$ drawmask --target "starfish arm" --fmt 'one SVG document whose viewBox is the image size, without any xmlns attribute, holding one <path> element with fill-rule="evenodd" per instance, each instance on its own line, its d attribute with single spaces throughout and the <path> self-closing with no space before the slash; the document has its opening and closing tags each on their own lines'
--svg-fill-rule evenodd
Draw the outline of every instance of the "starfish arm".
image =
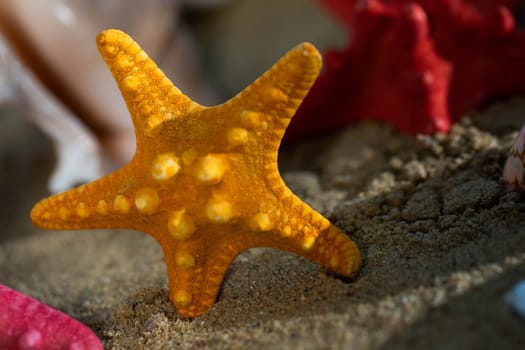
<svg viewBox="0 0 525 350">
<path fill-rule="evenodd" d="M 250 246 L 245 246 L 244 249 L 255 247 L 268 247 L 290 252 L 304 257 L 345 277 L 352 277 L 356 275 L 361 268 L 362 260 L 361 254 L 356 244 L 345 233 L 309 207 L 305 205 L 307 212 L 289 221 L 286 225 L 286 229 L 281 228 L 276 231 L 269 231 L 266 233 L 258 232 L 251 236 L 250 242 Z"/>
<path fill-rule="evenodd" d="M 308 43 L 302 43 L 291 50 L 286 54 L 266 72 L 245 89 L 223 105 L 212 108 L 212 110 L 227 107 L 232 111 L 236 111 L 241 117 L 244 124 L 249 127 L 257 130 L 259 136 L 257 141 L 264 144 L 262 146 L 269 146 L 267 150 L 277 152 L 283 135 L 288 124 L 319 74 L 322 65 L 321 56 L 315 47 Z"/>
<path fill-rule="evenodd" d="M 265 235 L 255 235 L 256 239 L 252 243 L 256 246 L 267 246 L 291 252 L 313 261 L 343 276 L 351 277 L 357 274 L 361 266 L 362 260 L 359 248 L 344 232 L 339 229 L 323 216 L 293 194 L 288 188 L 284 188 L 279 197 L 283 212 L 288 213 L 281 218 L 279 224 L 271 234 Z"/>
<path fill-rule="evenodd" d="M 263 246 L 288 251 L 307 258 L 340 274 L 348 277 L 353 276 L 357 273 L 361 265 L 361 255 L 355 243 L 335 226 L 331 225 L 319 234 L 312 246 L 305 249 L 303 241 L 298 238 L 278 238 L 274 235 L 255 235 L 249 242 L 233 237 L 226 239 L 214 246 L 212 251 L 204 244 L 195 245 L 190 244 L 186 245 L 162 244 L 167 264 L 169 285 L 169 297 L 181 315 L 192 318 L 205 313 L 215 302 L 227 269 L 238 254 L 249 248 Z"/>
<path fill-rule="evenodd" d="M 280 208 L 278 217 L 275 213 L 270 213 L 270 221 L 280 223 L 275 228 L 274 235 L 260 237 L 266 241 L 259 242 L 259 244 L 290 251 L 314 261 L 342 275 L 349 277 L 357 273 L 361 265 L 361 256 L 357 245 L 343 232 L 336 227 L 327 219 L 304 202 L 289 189 L 276 169 L 268 167 L 269 172 L 266 178 L 266 186 L 277 200 L 273 204 L 273 208 Z M 285 241 L 271 241 L 275 237 L 282 237 Z"/>
<path fill-rule="evenodd" d="M 97 44 L 100 52 L 118 85 L 132 118 L 137 136 L 137 148 L 140 149 L 142 137 L 138 137 L 150 132 L 163 121 L 183 116 L 193 111 L 203 108 L 186 96 L 177 88 L 173 84 L 133 39 L 123 32 L 115 29 L 109 29 L 99 34 L 97 38 Z M 170 108 L 166 106 L 176 106 L 176 108 Z"/>
<path fill-rule="evenodd" d="M 356 275 L 361 266 L 361 255 L 355 243 L 345 234 L 332 224 L 322 231 L 314 233 L 310 232 L 307 236 L 316 238 L 305 241 L 300 234 L 293 237 L 283 237 L 278 234 L 262 233 L 250 234 L 251 239 L 241 239 L 235 234 L 226 231 L 214 232 L 222 237 L 221 241 L 214 244 L 212 250 L 206 242 L 200 241 L 196 243 L 191 241 L 174 243 L 167 240 L 165 235 L 159 241 L 163 247 L 168 271 L 169 297 L 176 308 L 178 313 L 186 317 L 196 317 L 206 312 L 215 302 L 227 269 L 238 254 L 247 249 L 255 247 L 269 247 L 291 252 L 311 260 L 344 276 L 350 277 Z M 302 230 L 310 231 L 311 226 Z"/>
<path fill-rule="evenodd" d="M 94 182 L 80 186 L 72 190 L 43 199 L 34 206 L 30 214 L 32 222 L 41 228 L 54 229 L 77 229 L 100 228 L 131 228 L 125 218 L 135 210 L 134 198 L 129 195 L 135 192 L 130 187 L 130 180 L 131 168 L 127 166 L 114 173 Z"/>
<path fill-rule="evenodd" d="M 159 241 L 163 248 L 167 267 L 169 290 L 169 298 L 175 306 L 178 313 L 186 317 L 196 317 L 206 312 L 215 302 L 228 267 L 238 254 L 249 248 L 244 241 L 239 239 L 238 235 L 219 227 L 198 230 L 194 233 L 195 237 L 203 236 L 216 242 L 211 244 L 205 240 L 172 240 L 173 236 L 161 235 Z M 216 234 L 220 239 L 212 239 Z"/>
<path fill-rule="evenodd" d="M 328 228 L 319 232 L 317 236 L 313 238 L 313 242 L 311 248 L 305 247 L 303 240 L 300 245 L 301 251 L 299 254 L 341 275 L 348 277 L 352 277 L 357 274 L 361 267 L 362 260 L 360 251 L 356 244 L 343 232 L 331 223 Z"/>
</svg>

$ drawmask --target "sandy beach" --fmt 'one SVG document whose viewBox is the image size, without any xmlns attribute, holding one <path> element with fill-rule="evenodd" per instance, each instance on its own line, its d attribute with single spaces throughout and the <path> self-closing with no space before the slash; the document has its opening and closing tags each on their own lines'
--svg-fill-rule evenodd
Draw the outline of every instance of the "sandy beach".
<svg viewBox="0 0 525 350">
<path fill-rule="evenodd" d="M 364 268 L 355 280 L 345 280 L 306 260 L 284 252 L 261 248 L 249 250 L 238 257 L 229 269 L 216 304 L 209 312 L 193 320 L 186 320 L 177 315 L 167 297 L 166 273 L 161 248 L 151 237 L 138 232 L 115 230 L 83 231 L 43 231 L 32 226 L 28 217 L 31 206 L 46 194 L 45 186 L 53 161 L 51 145 L 13 110 L 4 110 L 0 117 L 0 146 L 2 205 L 0 216 L 0 282 L 34 297 L 71 315 L 93 329 L 107 349 L 161 349 L 176 348 L 253 349 L 269 347 L 291 349 L 516 349 L 525 344 L 525 323 L 503 301 L 503 295 L 517 282 L 525 277 L 525 208 L 523 196 L 500 183 L 501 170 L 511 145 L 525 119 L 525 100 L 514 100 L 494 105 L 456 125 L 450 134 L 414 138 L 400 135 L 383 125 L 368 123 L 353 126 L 332 135 L 287 146 L 281 150 L 279 161 L 283 178 L 292 190 L 351 236 L 361 248 L 364 258 Z"/>
</svg>

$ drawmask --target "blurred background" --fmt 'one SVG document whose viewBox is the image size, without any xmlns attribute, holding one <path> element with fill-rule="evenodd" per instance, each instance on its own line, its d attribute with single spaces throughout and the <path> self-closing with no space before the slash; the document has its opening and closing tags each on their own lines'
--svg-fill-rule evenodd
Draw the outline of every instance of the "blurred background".
<svg viewBox="0 0 525 350">
<path fill-rule="evenodd" d="M 96 47 L 96 35 L 106 28 L 118 28 L 130 34 L 180 89 L 202 105 L 212 105 L 224 102 L 247 86 L 292 47 L 303 41 L 313 42 L 322 53 L 327 49 L 343 49 L 348 40 L 346 30 L 322 5 L 320 0 L 158 0 L 146 1 L 100 0 L 92 1 L 68 0 L 1 0 L 0 5 L 0 162 L 3 177 L 16 180 L 1 187 L 3 201 L 17 193 L 19 178 L 30 175 L 44 179 L 45 192 L 56 193 L 103 176 L 124 164 L 132 157 L 135 148 L 134 133 L 128 112 L 117 88 Z M 517 21 L 522 24 L 525 6 L 522 1 L 516 14 Z M 51 165 L 41 173 L 36 171 L 34 161 Z"/>
<path fill-rule="evenodd" d="M 322 51 L 326 47 L 341 47 L 345 40 L 344 29 L 314 0 L 172 0 L 136 1 L 114 0 L 105 1 L 55 0 L 3 0 L 0 4 L 0 117 L 1 129 L 6 136 L 0 137 L 3 169 L 12 168 L 13 158 L 25 157 L 20 149 L 35 143 L 38 157 L 54 153 L 54 167 L 50 172 L 47 188 L 49 192 L 60 192 L 78 184 L 95 179 L 119 167 L 130 159 L 134 151 L 134 135 L 129 116 L 118 90 L 96 47 L 96 35 L 106 28 L 118 28 L 130 34 L 181 90 L 203 105 L 218 104 L 235 95 L 267 69 L 282 55 L 300 42 L 311 41 Z"/>
</svg>

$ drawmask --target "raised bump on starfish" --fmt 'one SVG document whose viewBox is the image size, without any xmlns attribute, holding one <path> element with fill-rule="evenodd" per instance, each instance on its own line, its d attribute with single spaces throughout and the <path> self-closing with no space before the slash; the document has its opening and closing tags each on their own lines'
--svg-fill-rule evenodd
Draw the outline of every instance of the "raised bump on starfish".
<svg viewBox="0 0 525 350">
<path fill-rule="evenodd" d="M 321 66 L 320 55 L 312 45 L 305 43 L 294 48 L 250 86 L 226 103 L 213 107 L 199 106 L 175 88 L 156 66 L 131 38 L 118 30 L 109 30 L 99 34 L 98 45 L 120 88 L 131 113 L 137 136 L 137 151 L 131 162 L 122 169 L 97 181 L 41 201 L 32 209 L 31 218 L 37 226 L 54 229 L 71 229 L 120 227 L 144 231 L 156 238 L 163 248 L 167 266 L 170 298 L 179 313 L 187 317 L 195 317 L 205 312 L 213 305 L 225 273 L 232 260 L 243 250 L 260 246 L 277 248 L 301 255 L 346 276 L 352 276 L 358 272 L 361 262 L 360 251 L 351 239 L 293 194 L 280 177 L 277 165 L 278 147 L 287 125 L 318 74 Z"/>
</svg>

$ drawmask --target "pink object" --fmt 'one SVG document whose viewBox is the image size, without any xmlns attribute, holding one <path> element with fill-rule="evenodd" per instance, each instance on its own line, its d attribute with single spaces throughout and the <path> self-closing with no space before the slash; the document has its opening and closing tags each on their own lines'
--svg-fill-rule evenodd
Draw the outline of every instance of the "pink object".
<svg viewBox="0 0 525 350">
<path fill-rule="evenodd" d="M 19 350 L 102 350 L 102 344 L 91 330 L 75 319 L 36 300 L 0 284 L 0 349 Z"/>
<path fill-rule="evenodd" d="M 525 164 L 525 126 L 523 126 L 520 132 L 511 149 L 510 154 L 506 161 L 503 171 L 503 176 L 502 174 L 503 181 L 521 192 L 525 192 L 525 177 L 524 179 L 525 171 L 524 172 Z"/>
</svg>

